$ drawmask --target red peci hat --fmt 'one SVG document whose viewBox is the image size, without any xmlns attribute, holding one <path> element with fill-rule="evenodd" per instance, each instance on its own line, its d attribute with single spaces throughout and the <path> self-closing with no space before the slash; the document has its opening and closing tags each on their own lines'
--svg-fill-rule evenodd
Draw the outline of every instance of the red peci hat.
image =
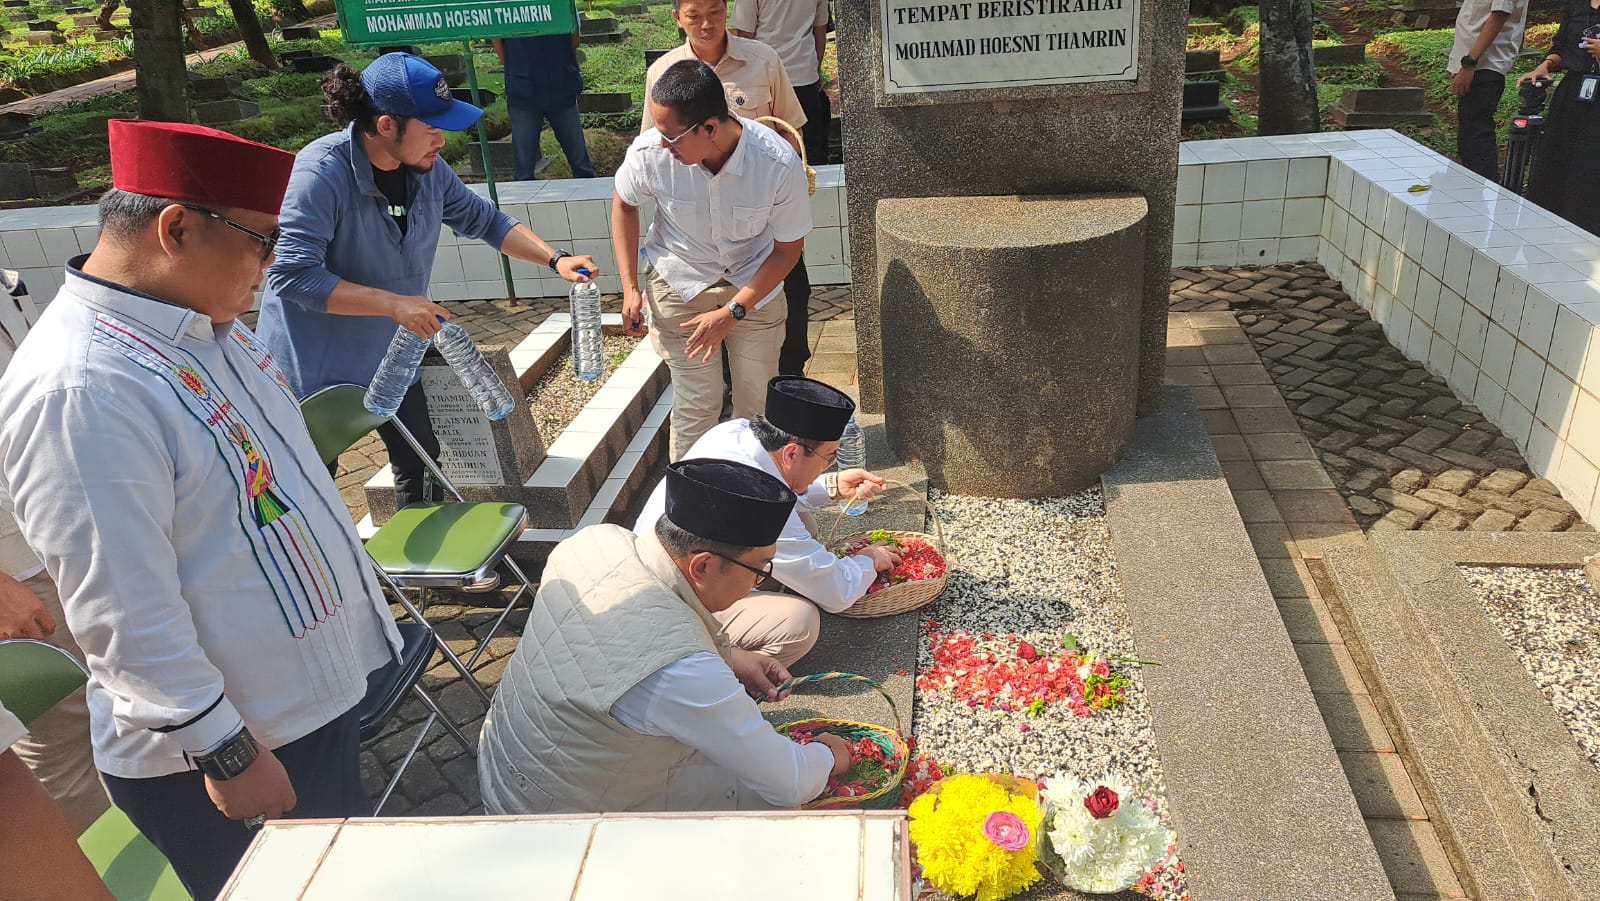
<svg viewBox="0 0 1600 901">
<path fill-rule="evenodd" d="M 113 187 L 127 192 L 261 212 L 278 215 L 295 158 L 291 153 L 211 128 L 184 123 L 112 119 L 108 125 Z"/>
</svg>

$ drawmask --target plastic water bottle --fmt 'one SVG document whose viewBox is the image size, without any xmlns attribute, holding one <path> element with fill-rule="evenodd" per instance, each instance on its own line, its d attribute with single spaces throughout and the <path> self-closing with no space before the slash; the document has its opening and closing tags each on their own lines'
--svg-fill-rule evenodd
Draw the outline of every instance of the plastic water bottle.
<svg viewBox="0 0 1600 901">
<path fill-rule="evenodd" d="M 572 334 L 572 348 L 575 377 L 582 381 L 594 381 L 601 378 L 605 369 L 605 353 L 602 326 L 601 294 L 597 286 L 592 282 L 574 283 L 570 291 L 570 307 Z M 586 276 L 590 274 L 588 270 L 580 267 L 575 271 Z"/>
<path fill-rule="evenodd" d="M 516 400 L 462 327 L 452 322 L 446 322 L 434 338 L 435 345 L 491 421 L 503 419 L 515 408 Z"/>
<path fill-rule="evenodd" d="M 843 472 L 849 469 L 865 467 L 866 453 L 863 434 L 852 415 L 841 437 L 836 459 L 839 471 Z M 847 516 L 861 516 L 868 508 L 868 502 L 845 497 L 839 499 L 839 506 Z"/>
<path fill-rule="evenodd" d="M 428 347 L 428 340 L 420 337 L 405 326 L 400 326 L 393 337 L 385 355 L 374 375 L 364 396 L 364 407 L 375 415 L 389 417 L 394 416 L 415 379 L 419 366 Z"/>
</svg>

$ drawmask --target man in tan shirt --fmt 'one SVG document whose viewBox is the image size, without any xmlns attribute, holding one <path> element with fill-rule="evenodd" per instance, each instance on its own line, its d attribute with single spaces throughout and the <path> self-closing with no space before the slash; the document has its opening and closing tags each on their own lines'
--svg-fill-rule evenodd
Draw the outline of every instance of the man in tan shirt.
<svg viewBox="0 0 1600 901">
<path fill-rule="evenodd" d="M 731 35 L 727 29 L 727 0 L 675 0 L 672 7 L 674 19 L 686 35 L 686 43 L 663 56 L 647 69 L 645 91 L 647 98 L 659 75 L 676 62 L 688 59 L 698 59 L 711 67 L 723 82 L 730 111 L 748 120 L 773 115 L 800 130 L 807 118 L 781 59 L 773 48 L 761 42 Z M 647 103 L 642 114 L 641 133 L 655 126 Z"/>
</svg>

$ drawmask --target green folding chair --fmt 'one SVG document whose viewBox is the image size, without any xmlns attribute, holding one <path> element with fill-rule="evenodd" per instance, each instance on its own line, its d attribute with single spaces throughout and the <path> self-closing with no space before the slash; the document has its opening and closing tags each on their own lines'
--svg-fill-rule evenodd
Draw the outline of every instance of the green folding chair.
<svg viewBox="0 0 1600 901">
<path fill-rule="evenodd" d="M 190 896 L 162 853 L 144 837 L 121 810 L 112 806 L 78 838 L 79 845 L 113 895 L 120 901 L 192 901 Z M 62 649 L 45 642 L 28 639 L 0 641 L 0 703 L 27 725 L 86 683 L 87 674 L 79 662 Z"/>
<path fill-rule="evenodd" d="M 527 512 L 521 504 L 493 502 L 468 502 L 399 420 L 375 415 L 363 406 L 365 388 L 355 385 L 336 385 L 322 389 L 301 401 L 301 412 L 323 463 L 333 467 L 342 453 L 381 425 L 392 424 L 455 502 L 410 504 L 398 511 L 366 542 L 366 550 L 381 580 L 415 622 L 428 625 L 422 612 L 406 593 L 406 588 L 461 588 L 481 582 L 503 564 L 520 582 L 517 590 L 465 663 L 434 633 L 435 643 L 441 654 L 488 706 L 489 694 L 470 672 L 514 609 L 532 594 L 531 581 L 508 555 L 527 523 Z M 431 711 L 395 778 L 395 782 L 439 714 Z M 392 781 L 379 804 L 379 809 L 396 784 Z"/>
</svg>

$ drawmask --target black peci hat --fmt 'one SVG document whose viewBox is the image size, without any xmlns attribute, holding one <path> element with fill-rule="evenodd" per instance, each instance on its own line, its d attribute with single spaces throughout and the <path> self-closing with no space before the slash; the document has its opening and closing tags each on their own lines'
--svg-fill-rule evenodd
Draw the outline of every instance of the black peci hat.
<svg viewBox="0 0 1600 901">
<path fill-rule="evenodd" d="M 768 383 L 765 417 L 773 426 L 798 438 L 822 441 L 836 441 L 840 439 L 856 407 L 855 403 L 847 394 L 820 381 L 798 376 L 777 376 Z"/>
<path fill-rule="evenodd" d="M 742 547 L 762 547 L 776 542 L 795 505 L 796 495 L 779 479 L 755 467 L 746 464 L 710 459 L 690 459 L 671 464 L 666 473 L 665 514 L 669 520 L 691 534 L 712 541 Z"/>
</svg>

